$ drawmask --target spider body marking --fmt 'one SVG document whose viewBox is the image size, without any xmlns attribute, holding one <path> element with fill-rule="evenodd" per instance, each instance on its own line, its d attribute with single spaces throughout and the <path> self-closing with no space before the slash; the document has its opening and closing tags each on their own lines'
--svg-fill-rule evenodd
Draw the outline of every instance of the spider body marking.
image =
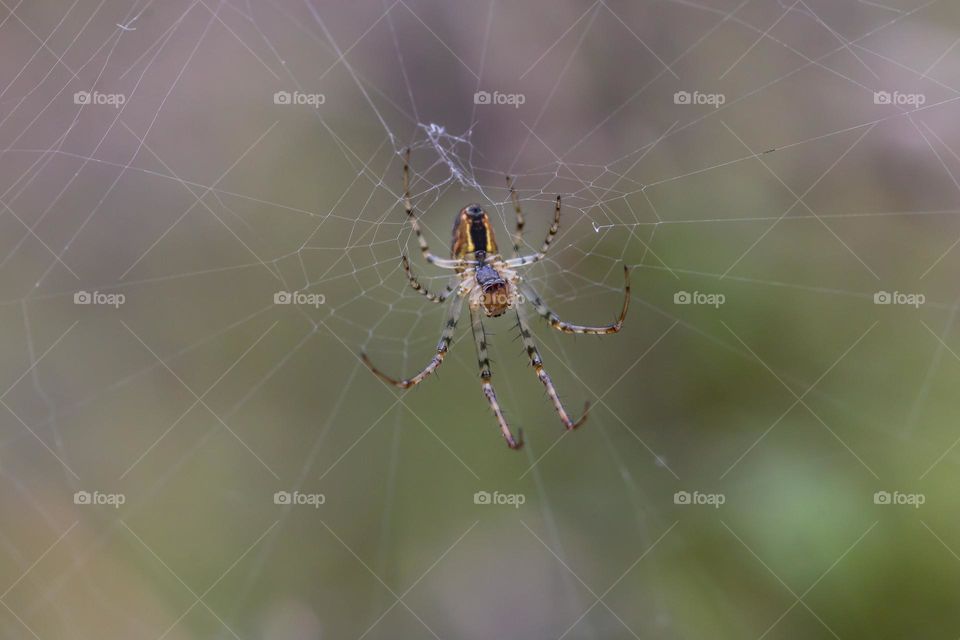
<svg viewBox="0 0 960 640">
<path fill-rule="evenodd" d="M 463 294 L 468 296 L 471 310 L 482 309 L 487 317 L 498 317 L 514 306 L 516 299 L 518 282 L 515 272 L 502 261 L 499 255 L 494 232 L 488 215 L 479 204 L 470 204 L 463 208 L 456 217 L 452 234 L 451 258 L 465 260 L 472 256 L 474 265 L 460 271 L 463 281 L 469 284 Z"/>
<path fill-rule="evenodd" d="M 492 410 L 505 440 L 512 450 L 523 446 L 522 431 L 514 438 L 497 398 L 493 385 L 483 317 L 496 318 L 514 308 L 517 322 L 529 360 L 564 426 L 569 430 L 577 429 L 586 420 L 589 408 L 588 402 L 581 417 L 575 421 L 569 417 L 546 370 L 522 310 L 522 303 L 527 302 L 555 329 L 565 333 L 602 335 L 616 333 L 622 328 L 628 310 L 630 298 L 629 268 L 624 267 L 624 300 L 618 319 L 608 325 L 588 326 L 565 322 L 545 304 L 533 288 L 521 278 L 517 268 L 542 261 L 559 230 L 561 199 L 557 195 L 553 220 L 539 253 L 523 256 L 518 255 L 525 221 L 511 177 L 506 179 L 516 214 L 516 227 L 513 239 L 514 257 L 506 260 L 500 256 L 489 216 L 480 205 L 470 204 L 459 211 L 454 222 L 451 245 L 451 259 L 442 259 L 431 253 L 414 211 L 410 195 L 409 163 L 410 149 L 406 151 L 403 173 L 404 207 L 425 261 L 435 266 L 454 270 L 455 278 L 441 294 L 433 294 L 423 287 L 412 272 L 407 257 L 402 255 L 401 262 L 411 287 L 432 302 L 442 304 L 452 296 L 448 316 L 434 355 L 425 368 L 409 379 L 395 379 L 379 371 L 364 353 L 362 359 L 372 372 L 386 382 L 403 389 L 414 387 L 440 367 L 451 344 L 464 301 L 468 304 L 478 360 L 482 391 Z"/>
</svg>

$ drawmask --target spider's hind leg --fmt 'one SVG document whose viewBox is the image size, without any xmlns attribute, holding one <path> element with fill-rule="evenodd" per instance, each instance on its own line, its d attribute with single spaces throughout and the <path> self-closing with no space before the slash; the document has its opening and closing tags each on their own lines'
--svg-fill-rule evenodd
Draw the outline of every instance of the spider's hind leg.
<svg viewBox="0 0 960 640">
<path fill-rule="evenodd" d="M 409 166 L 410 154 L 411 149 L 407 148 L 404 155 L 403 180 L 403 205 L 412 229 L 417 239 L 420 250 L 427 263 L 443 268 L 453 269 L 464 266 L 463 261 L 458 259 L 446 259 L 438 257 L 431 252 L 427 241 L 422 231 L 413 206 L 410 193 L 410 170 Z"/>
<path fill-rule="evenodd" d="M 439 294 L 435 294 L 426 289 L 419 281 L 412 271 L 408 258 L 404 255 L 402 258 L 402 265 L 404 269 L 411 288 L 425 296 L 429 300 L 435 303 L 442 304 L 457 289 L 451 284 L 447 285 L 444 291 Z"/>
<path fill-rule="evenodd" d="M 511 176 L 507 176 L 506 180 L 513 206 L 514 206 L 516 221 L 516 229 L 513 238 L 513 245 L 514 257 L 519 256 L 520 249 L 523 239 L 523 232 L 525 224 L 525 220 L 522 211 L 519 199 Z"/>
<path fill-rule="evenodd" d="M 537 253 L 525 256 L 516 256 L 507 261 L 507 266 L 512 267 L 522 266 L 538 262 L 545 258 L 550 247 L 560 228 L 561 202 L 561 198 L 558 194 L 555 201 L 555 207 L 554 218 L 540 251 Z M 518 232 L 522 230 L 523 224 L 523 220 L 520 211 L 518 201 L 515 199 L 515 205 L 518 215 Z M 519 243 L 515 243 L 515 254 L 518 253 Z M 511 188 L 512 194 L 515 198 L 515 193 L 513 193 L 511 183 Z"/>
</svg>

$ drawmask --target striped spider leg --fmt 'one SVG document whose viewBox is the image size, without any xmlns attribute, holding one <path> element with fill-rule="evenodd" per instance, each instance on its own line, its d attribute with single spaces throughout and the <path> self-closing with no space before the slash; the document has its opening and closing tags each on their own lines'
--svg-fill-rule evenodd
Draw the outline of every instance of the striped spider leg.
<svg viewBox="0 0 960 640">
<path fill-rule="evenodd" d="M 409 221 L 418 241 L 420 249 L 426 262 L 442 268 L 453 269 L 460 269 L 470 263 L 462 258 L 452 259 L 446 259 L 438 257 L 431 253 L 427 241 L 422 232 L 412 204 L 410 193 L 409 163 L 410 155 L 410 149 L 408 148 L 405 153 L 403 172 L 404 202 L 404 208 Z"/>
<path fill-rule="evenodd" d="M 542 382 L 551 401 L 564 426 L 569 430 L 574 430 L 583 424 L 587 419 L 590 406 L 589 402 L 585 403 L 584 410 L 579 420 L 575 422 L 571 419 L 564 408 L 551 379 L 544 367 L 543 362 L 522 310 L 518 307 L 516 311 L 519 329 L 527 354 L 539 380 Z"/>
<path fill-rule="evenodd" d="M 375 374 L 384 381 L 401 389 L 408 389 L 420 383 L 441 366 L 452 341 L 458 319 L 461 313 L 464 298 L 457 295 L 450 304 L 448 316 L 434 355 L 425 368 L 413 377 L 406 379 L 395 379 L 381 372 L 374 366 L 365 353 L 360 354 L 364 364 Z"/>
<path fill-rule="evenodd" d="M 447 285 L 444 291 L 439 294 L 432 294 L 429 290 L 422 286 L 416 277 L 412 272 L 409 262 L 406 256 L 402 256 L 402 264 L 411 287 L 412 288 L 425 296 L 429 300 L 438 304 L 445 302 L 450 295 L 456 291 L 456 287 L 452 283 Z"/>
<path fill-rule="evenodd" d="M 624 264 L 624 298 L 622 308 L 618 319 L 614 322 L 606 325 L 596 326 L 581 325 L 565 322 L 545 304 L 535 290 L 528 283 L 521 283 L 520 288 L 525 297 L 525 301 L 530 303 L 539 315 L 545 319 L 553 328 L 564 333 L 579 334 L 604 335 L 616 333 L 621 329 L 628 311 L 630 300 L 630 289 L 629 268 Z"/>
<path fill-rule="evenodd" d="M 516 450 L 523 446 L 523 437 L 522 430 L 518 430 L 518 436 L 514 438 L 497 399 L 492 382 L 492 374 L 487 349 L 486 337 L 479 310 L 470 308 L 471 322 L 479 365 L 482 390 L 498 422 L 502 435 L 506 441 L 509 448 Z"/>
<path fill-rule="evenodd" d="M 545 369 L 540 354 L 520 305 L 516 309 L 518 325 L 525 349 L 538 378 L 542 382 L 551 401 L 564 426 L 569 430 L 575 429 L 583 424 L 587 419 L 590 403 L 586 401 L 583 413 L 580 418 L 575 422 L 570 418 L 561 401 L 551 378 Z M 516 225 L 513 240 L 513 252 L 514 258 L 519 257 L 525 223 L 519 198 L 514 185 L 512 177 L 507 176 L 506 180 L 516 217 Z M 543 247 L 541 253 L 545 253 L 552 241 L 559 228 L 559 198 L 558 196 L 554 222 Z"/>
<path fill-rule="evenodd" d="M 555 202 L 555 207 L 554 218 L 541 248 L 538 253 L 525 256 L 515 257 L 505 261 L 506 266 L 513 268 L 535 263 L 540 261 L 546 257 L 546 254 L 558 232 L 560 227 L 561 203 L 561 197 L 558 195 Z M 517 223 L 518 227 L 518 235 L 522 232 L 523 224 L 522 214 L 520 214 L 519 203 L 515 199 L 515 208 L 520 216 Z"/>
<path fill-rule="evenodd" d="M 517 193 L 514 187 L 512 176 L 507 176 L 506 181 L 515 212 L 516 222 L 515 232 L 513 236 L 513 251 L 514 257 L 518 257 L 520 252 L 520 247 L 523 240 L 523 233 L 525 222 Z"/>
</svg>

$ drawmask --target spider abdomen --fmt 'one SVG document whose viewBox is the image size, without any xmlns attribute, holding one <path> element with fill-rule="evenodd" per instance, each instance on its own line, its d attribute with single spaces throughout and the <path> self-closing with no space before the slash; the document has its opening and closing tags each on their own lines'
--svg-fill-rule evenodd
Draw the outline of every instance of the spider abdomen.
<svg viewBox="0 0 960 640">
<path fill-rule="evenodd" d="M 464 258 L 468 255 L 477 252 L 482 252 L 488 255 L 495 255 L 498 251 L 493 229 L 488 215 L 479 205 L 471 204 L 461 210 L 455 219 L 452 238 L 451 255 L 455 258 Z"/>
</svg>

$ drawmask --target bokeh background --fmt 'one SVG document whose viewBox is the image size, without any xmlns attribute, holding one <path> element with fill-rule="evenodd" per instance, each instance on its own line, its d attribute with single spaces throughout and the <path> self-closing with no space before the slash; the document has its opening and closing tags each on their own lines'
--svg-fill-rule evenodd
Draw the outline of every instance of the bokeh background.
<svg viewBox="0 0 960 640">
<path fill-rule="evenodd" d="M 944 0 L 363 1 L 291 0 L 3 0 L 0 5 L 0 628 L 4 638 L 271 638 L 954 638 L 960 635 L 960 523 L 957 516 L 960 259 L 960 5 Z M 402 152 L 412 146 L 414 200 L 435 251 L 446 254 L 452 217 L 468 201 L 488 207 L 504 248 L 514 221 L 503 176 L 514 174 L 528 223 L 527 250 L 540 246 L 558 193 L 564 196 L 563 228 L 549 258 L 524 273 L 564 319 L 608 323 L 621 305 L 621 263 L 632 266 L 632 307 L 622 333 L 602 338 L 558 334 L 530 313 L 544 360 L 572 414 L 593 402 L 589 423 L 567 435 L 531 370 L 510 317 L 487 321 L 500 403 L 528 444 L 519 454 L 506 449 L 480 392 L 468 321 L 463 321 L 441 373 L 406 394 L 385 386 L 360 364 L 361 350 L 392 375 L 412 374 L 430 358 L 446 313 L 408 288 L 399 261 L 408 252 L 425 285 L 441 290 L 448 275 L 421 262 L 400 204 Z M 312 295 L 317 304 L 274 304 L 282 291 Z M 481 491 L 512 504 L 476 504 Z"/>
</svg>

